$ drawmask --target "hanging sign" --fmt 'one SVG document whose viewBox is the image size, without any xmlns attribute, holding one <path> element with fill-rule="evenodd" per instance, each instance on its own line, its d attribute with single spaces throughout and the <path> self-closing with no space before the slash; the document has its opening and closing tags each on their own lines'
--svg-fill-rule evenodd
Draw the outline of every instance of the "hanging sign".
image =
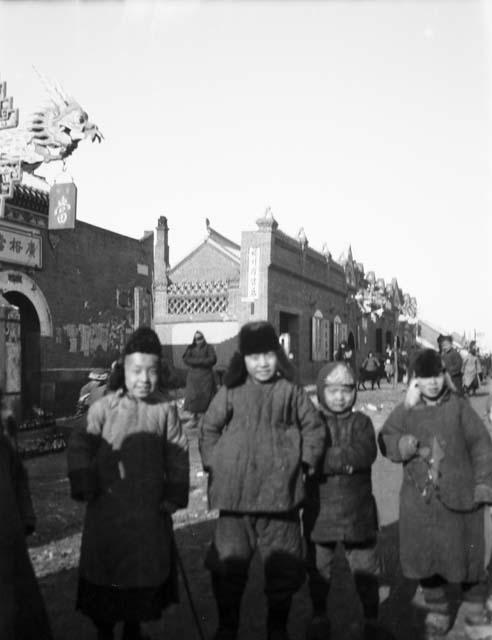
<svg viewBox="0 0 492 640">
<path fill-rule="evenodd" d="M 63 183 L 56 183 L 56 181 L 50 189 L 49 198 L 49 213 L 48 230 L 75 229 L 77 194 L 77 190 L 76 186 L 73 182 Z"/>
</svg>

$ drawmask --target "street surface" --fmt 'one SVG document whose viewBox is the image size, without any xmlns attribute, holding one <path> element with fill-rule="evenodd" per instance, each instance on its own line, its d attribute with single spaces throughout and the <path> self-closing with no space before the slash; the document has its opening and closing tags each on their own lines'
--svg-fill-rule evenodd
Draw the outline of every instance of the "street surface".
<svg viewBox="0 0 492 640">
<path fill-rule="evenodd" d="M 31 554 L 49 611 L 56 640 L 87 640 L 95 638 L 94 628 L 87 619 L 74 610 L 77 579 L 76 567 L 83 509 L 69 500 L 64 455 L 59 454 L 27 462 L 39 524 L 37 537 L 31 541 Z M 422 637 L 423 610 L 411 604 L 416 585 L 406 581 L 398 574 L 397 543 L 398 496 L 401 479 L 401 467 L 379 456 L 373 470 L 374 491 L 378 506 L 381 529 L 381 546 L 383 563 L 381 619 L 396 640 L 417 640 Z M 191 461 L 191 486 L 189 508 L 175 515 L 177 544 L 205 636 L 211 639 L 216 626 L 215 604 L 212 597 L 209 576 L 203 565 L 203 559 L 213 531 L 213 514 L 207 513 L 206 492 L 206 478 L 201 469 L 197 446 L 196 429 L 189 432 Z M 333 640 L 349 640 L 356 637 L 356 631 L 361 620 L 361 611 L 348 568 L 339 557 L 329 600 L 329 612 L 333 629 Z M 256 558 L 252 566 L 248 588 L 244 598 L 242 623 L 239 640 L 264 640 L 266 611 L 262 588 L 262 574 L 260 564 Z M 160 622 L 147 624 L 145 630 L 153 640 L 160 638 L 199 639 L 185 590 L 181 583 L 181 603 L 167 610 Z M 395 390 L 383 382 L 383 390 L 359 392 L 357 407 L 370 415 L 377 432 L 391 410 L 403 397 L 403 386 Z M 304 640 L 306 627 L 310 617 L 310 606 L 305 585 L 295 598 L 289 622 L 289 630 L 292 640 Z M 448 635 L 449 640 L 464 640 L 463 619 L 466 612 L 464 604 L 460 610 L 453 629 Z M 483 418 L 487 396 L 484 391 L 470 402 Z M 55 509 L 49 497 L 54 492 L 59 509 Z"/>
</svg>

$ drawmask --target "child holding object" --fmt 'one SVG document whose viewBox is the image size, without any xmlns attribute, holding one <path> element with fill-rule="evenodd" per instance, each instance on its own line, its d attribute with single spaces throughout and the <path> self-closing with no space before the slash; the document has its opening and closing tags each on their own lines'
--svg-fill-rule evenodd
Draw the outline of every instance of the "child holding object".
<svg viewBox="0 0 492 640">
<path fill-rule="evenodd" d="M 371 468 L 376 458 L 377 448 L 374 428 L 370 418 L 361 412 L 353 410 L 356 397 L 355 376 L 350 367 L 343 363 L 334 362 L 326 365 L 320 370 L 317 380 L 317 389 L 320 413 L 324 422 L 327 434 L 326 447 L 319 474 L 307 481 L 307 497 L 303 518 L 308 547 L 308 564 L 309 586 L 313 610 L 313 618 L 307 634 L 310 640 L 329 640 L 330 627 L 327 615 L 327 600 L 331 584 L 332 565 L 337 544 L 341 544 L 354 577 L 355 585 L 361 601 L 365 620 L 365 638 L 378 637 L 377 621 L 379 601 L 378 580 L 379 566 L 376 548 L 376 540 L 378 527 L 376 506 L 372 491 Z"/>
<path fill-rule="evenodd" d="M 249 565 L 257 546 L 261 555 L 265 572 L 265 588 L 268 606 L 267 640 L 287 640 L 287 621 L 293 595 L 302 585 L 304 578 L 301 529 L 299 511 L 304 498 L 303 472 L 313 473 L 324 449 L 325 433 L 324 425 L 303 388 L 291 382 L 293 371 L 280 345 L 274 326 L 266 322 L 253 322 L 243 326 L 239 335 L 239 353 L 234 356 L 224 379 L 224 386 L 220 389 L 203 417 L 199 443 L 204 468 L 209 474 L 209 507 L 220 510 L 213 541 L 205 563 L 212 574 L 212 586 L 218 609 L 219 625 L 214 640 L 234 640 L 238 634 L 241 599 L 247 582 Z"/>
<path fill-rule="evenodd" d="M 445 587 L 447 583 L 461 583 L 465 598 L 472 596 L 474 587 L 484 579 L 484 503 L 492 502 L 492 442 L 483 423 L 468 401 L 451 391 L 447 383 L 441 356 L 430 348 L 417 354 L 414 366 L 414 378 L 409 386 L 405 402 L 395 408 L 383 426 L 379 436 L 379 443 L 383 454 L 392 460 L 403 464 L 403 482 L 400 495 L 400 558 L 404 577 L 420 580 L 428 612 L 426 618 L 427 638 L 439 638 L 446 634 L 451 625 L 450 604 Z"/>
<path fill-rule="evenodd" d="M 75 499 L 87 501 L 80 560 L 77 608 L 92 619 L 97 628 L 99 640 L 112 640 L 115 623 L 124 621 L 123 640 L 138 640 L 142 638 L 140 623 L 147 620 L 159 619 L 167 604 L 177 601 L 171 513 L 187 505 L 189 482 L 188 447 L 175 406 L 158 387 L 161 369 L 161 347 L 158 337 L 150 328 L 143 327 L 134 331 L 125 348 L 122 377 L 117 390 L 108 393 L 89 407 L 86 423 L 73 433 L 68 446 L 68 463 L 72 494 Z"/>
</svg>

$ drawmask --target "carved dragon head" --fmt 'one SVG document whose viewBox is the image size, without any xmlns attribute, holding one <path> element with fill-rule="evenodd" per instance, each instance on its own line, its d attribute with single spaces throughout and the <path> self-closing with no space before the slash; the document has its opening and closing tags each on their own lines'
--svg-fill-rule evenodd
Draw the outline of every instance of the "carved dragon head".
<svg viewBox="0 0 492 640">
<path fill-rule="evenodd" d="M 55 160 L 62 160 L 71 155 L 82 139 L 89 138 L 93 143 L 96 139 L 99 143 L 104 138 L 96 125 L 90 121 L 88 115 L 77 101 L 66 94 L 64 90 L 56 83 L 50 83 L 38 72 L 51 100 L 50 104 L 43 109 L 36 111 L 26 123 L 26 127 L 32 136 L 31 142 L 34 146 L 36 152 L 42 156 L 44 162 Z"/>
</svg>

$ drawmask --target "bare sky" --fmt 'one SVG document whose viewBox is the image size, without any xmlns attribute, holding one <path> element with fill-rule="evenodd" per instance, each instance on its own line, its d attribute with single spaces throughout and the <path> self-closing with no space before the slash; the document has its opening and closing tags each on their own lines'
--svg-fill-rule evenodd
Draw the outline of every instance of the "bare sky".
<svg viewBox="0 0 492 640">
<path fill-rule="evenodd" d="M 59 82 L 78 99 L 106 136 L 101 146 L 83 142 L 67 167 L 79 187 L 78 218 L 137 238 L 156 226 L 159 215 L 168 216 L 172 264 L 204 239 L 206 216 L 217 230 L 239 243 L 241 230 L 255 228 L 255 221 L 270 205 L 282 230 L 294 236 L 303 225 L 311 246 L 319 250 L 326 241 L 335 259 L 351 243 L 355 259 L 384 279 L 396 276 L 402 289 L 417 298 L 421 317 L 448 330 L 485 333 L 484 343 L 492 347 L 492 306 L 490 292 L 492 269 L 490 208 L 492 203 L 491 147 L 492 11 L 486 0 L 342 1 L 201 1 L 130 0 L 117 2 L 0 2 L 0 72 L 21 111 L 21 118 L 45 101 L 45 92 L 31 65 Z M 52 178 L 60 169 L 54 166 L 48 173 Z"/>
</svg>

